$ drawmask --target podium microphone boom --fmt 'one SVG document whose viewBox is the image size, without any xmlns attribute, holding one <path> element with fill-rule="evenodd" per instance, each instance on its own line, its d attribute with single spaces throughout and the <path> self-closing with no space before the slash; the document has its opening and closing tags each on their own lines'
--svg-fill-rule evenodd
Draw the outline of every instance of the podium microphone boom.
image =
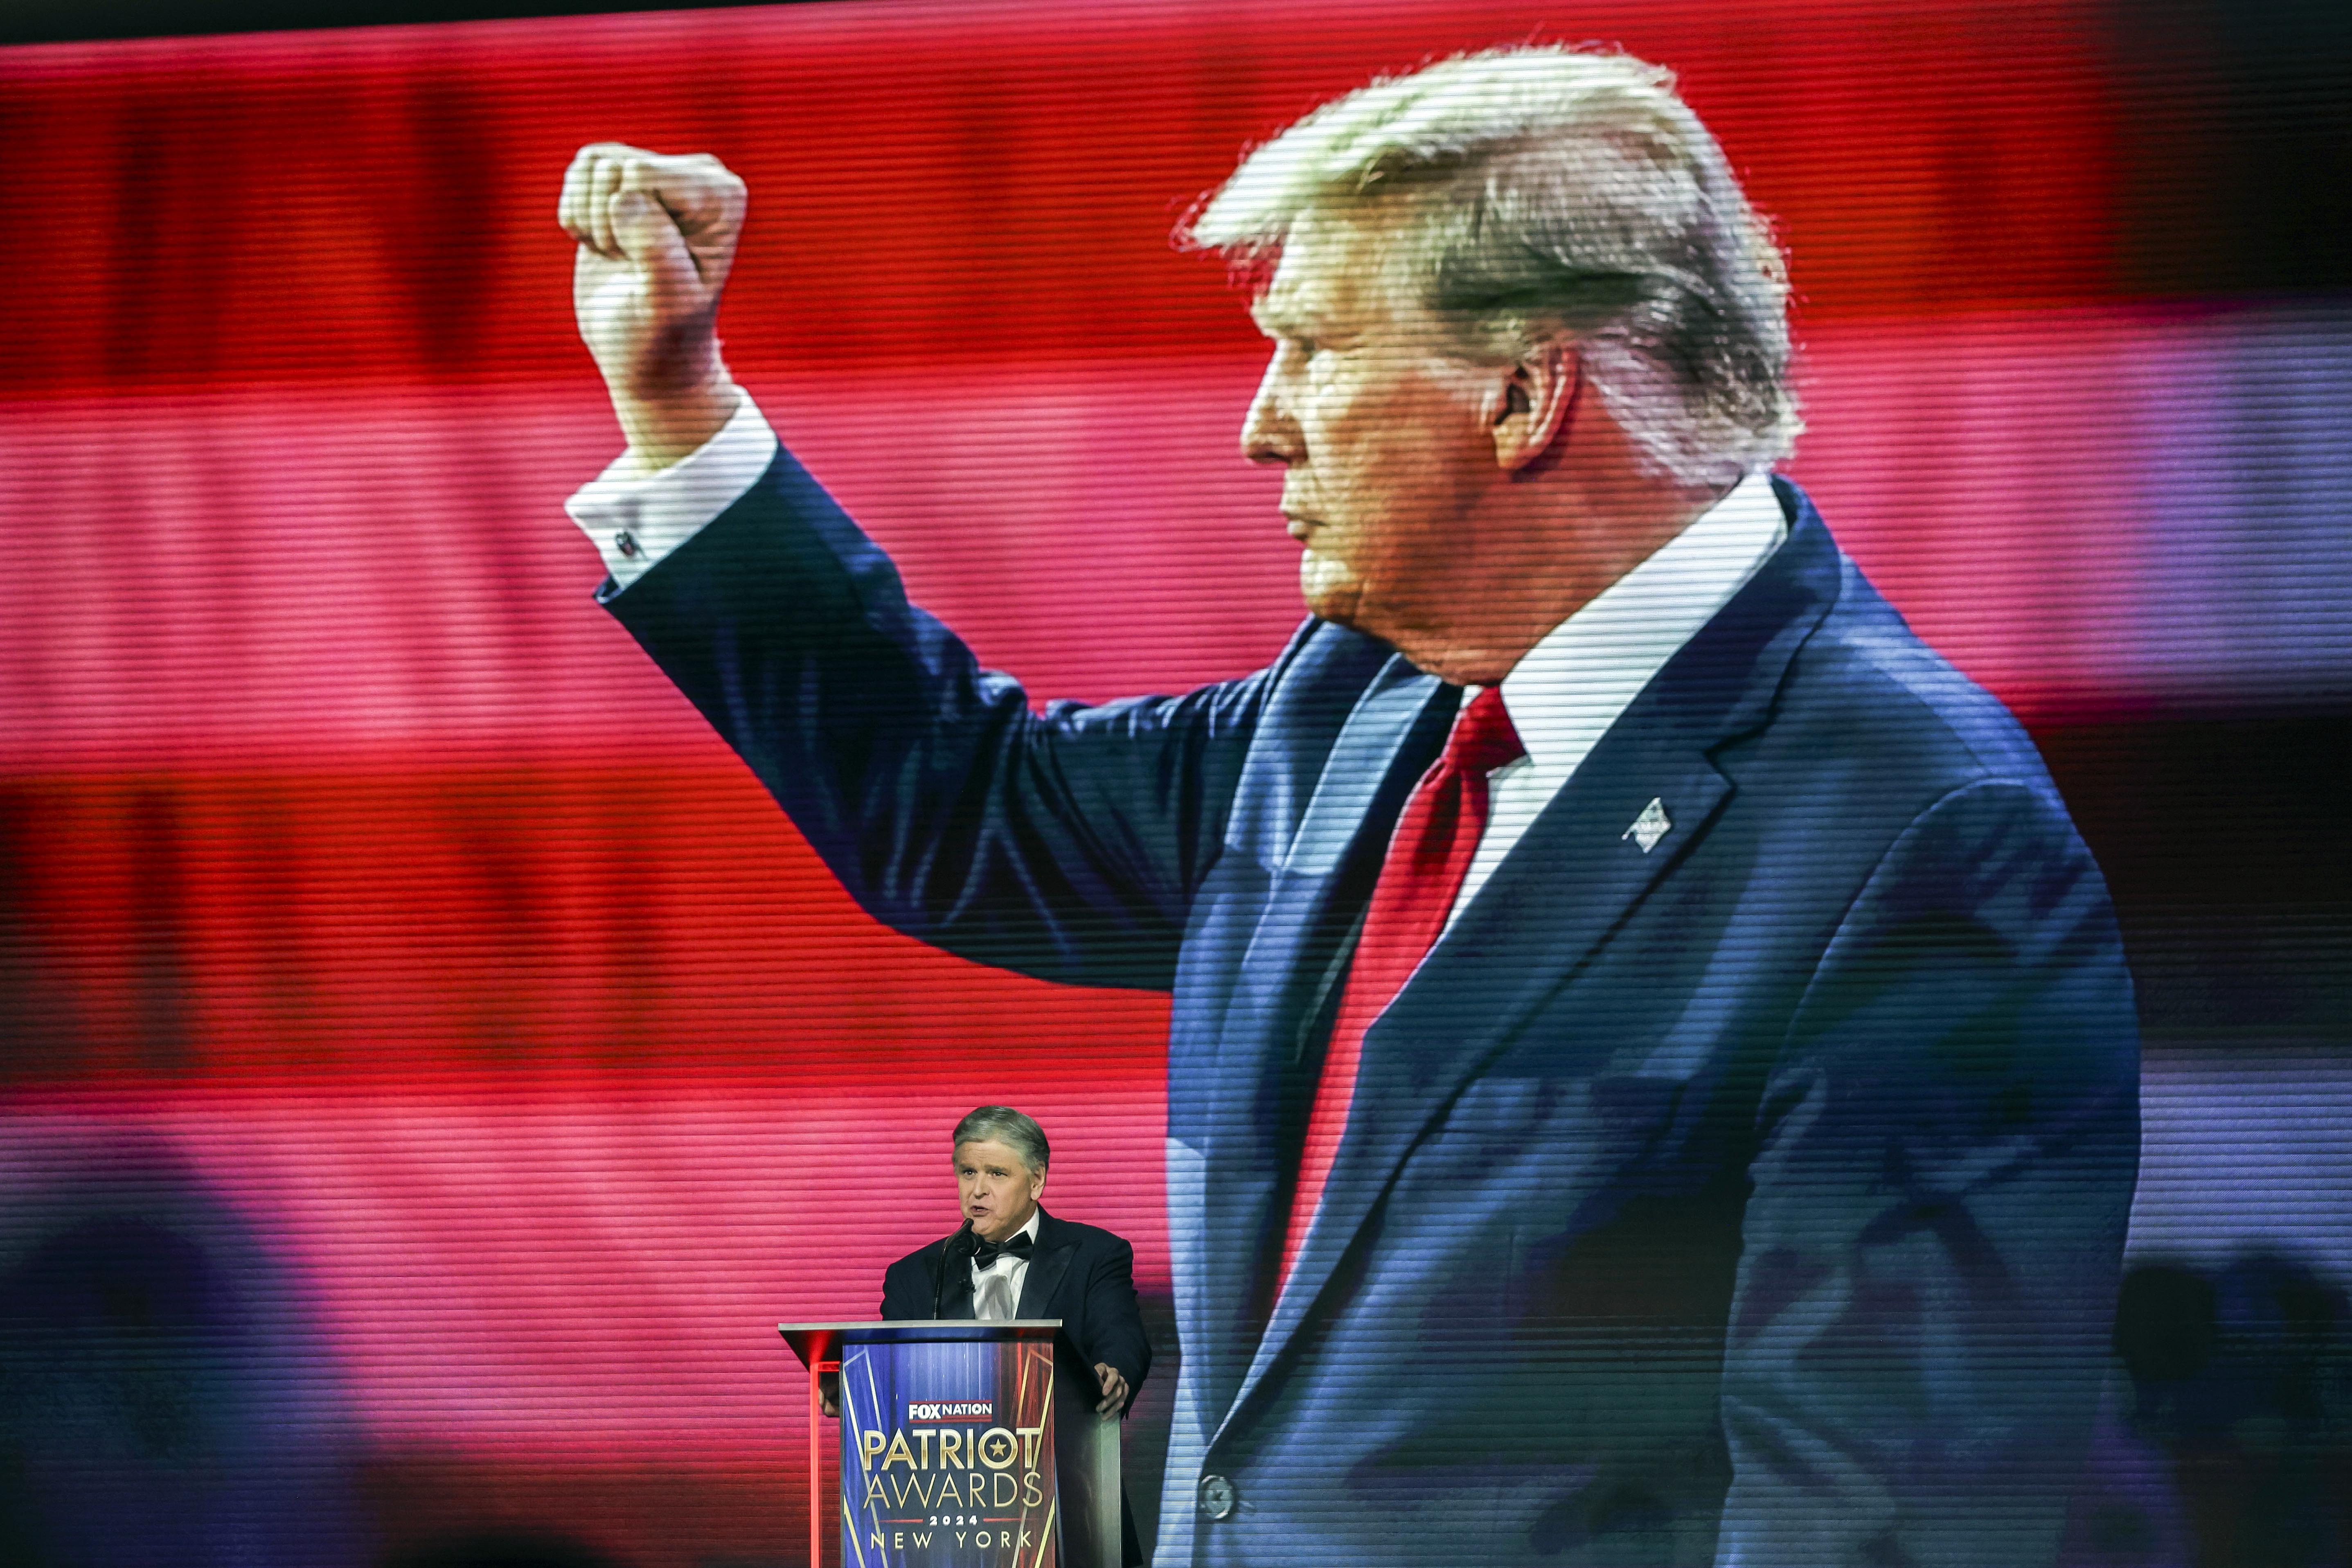
<svg viewBox="0 0 2352 1568">
<path fill-rule="evenodd" d="M 958 1255 L 967 1245 L 972 1232 L 972 1223 L 968 1217 L 944 1245 L 940 1265 L 935 1279 L 931 1317 L 936 1321 L 940 1317 L 949 1268 Z"/>
</svg>

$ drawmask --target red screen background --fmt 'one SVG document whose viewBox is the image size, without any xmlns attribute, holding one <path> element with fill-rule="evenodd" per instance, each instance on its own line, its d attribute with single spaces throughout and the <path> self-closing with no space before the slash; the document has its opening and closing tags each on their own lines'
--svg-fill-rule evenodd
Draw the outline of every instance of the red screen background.
<svg viewBox="0 0 2352 1568">
<path fill-rule="evenodd" d="M 1053 1207 L 1133 1238 L 1147 1294 L 1166 1295 L 1161 998 L 1053 988 L 941 957 L 867 921 L 720 744 L 589 597 L 600 569 L 561 506 L 619 447 L 572 317 L 556 188 L 586 140 L 714 152 L 750 181 L 752 220 L 721 324 L 736 370 L 787 440 L 900 560 L 916 595 L 1042 699 L 1173 689 L 1254 668 L 1295 623 L 1294 549 L 1234 439 L 1261 347 L 1221 268 L 1171 247 L 1171 227 L 1249 144 L 1375 72 L 1527 37 L 1604 42 L 1673 66 L 1792 256 L 1809 431 L 1793 467 L 1850 551 L 1927 637 L 2038 726 L 2078 736 L 2151 712 L 2335 701 L 2352 675 L 2352 615 L 2331 508 L 2349 341 L 2326 297 L 2237 289 L 2202 236 L 2221 184 L 2196 39 L 2121 42 L 2109 11 L 2081 2 L 1642 5 L 1017 3 L 837 5 L 28 48 L 0 53 L 0 134 L 21 170 L 0 411 L 12 606 L 0 619 L 0 945 L 9 1246 L 100 1213 L 144 1213 L 206 1251 L 256 1339 L 278 1443 L 332 1458 L 358 1545 L 481 1514 L 569 1521 L 654 1564 L 794 1551 L 801 1394 L 774 1321 L 871 1316 L 884 1264 L 954 1224 L 945 1135 L 974 1103 L 1023 1105 L 1055 1138 Z"/>
</svg>

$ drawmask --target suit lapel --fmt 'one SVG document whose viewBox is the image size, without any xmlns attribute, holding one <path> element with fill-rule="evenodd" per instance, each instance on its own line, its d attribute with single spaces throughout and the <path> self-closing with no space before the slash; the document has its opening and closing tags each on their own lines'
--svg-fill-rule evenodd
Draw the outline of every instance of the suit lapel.
<svg viewBox="0 0 2352 1568">
<path fill-rule="evenodd" d="M 1788 541 L 1730 604 L 1673 658 L 1596 746 L 1368 1033 L 1346 1131 L 1315 1222 L 1225 1418 L 1240 1408 L 1282 1354 L 1416 1144 L 1546 998 L 1568 983 L 1653 885 L 1683 863 L 1731 796 L 1733 787 L 1711 759 L 1715 748 L 1765 723 L 1789 661 L 1835 598 L 1840 563 L 1833 543 L 1800 494 L 1787 489 L 1783 504 L 1797 514 Z M 1645 848 L 1629 830 L 1655 799 L 1673 825 Z"/>
<path fill-rule="evenodd" d="M 1647 856 L 1619 836 L 1652 797 L 1669 801 L 1680 849 L 1696 842 L 1730 792 L 1727 781 L 1697 752 L 1603 742 L 1532 826 L 1366 1035 L 1349 1122 L 1317 1216 L 1251 1368 L 1251 1383 L 1278 1356 L 1424 1131 L 1492 1057 L 1507 1046 L 1528 1013 L 1571 978 L 1595 946 L 1679 857 L 1663 844 Z M 1630 788 L 1649 791 L 1622 809 L 1618 804 Z"/>
<path fill-rule="evenodd" d="M 1207 1321 L 1187 1325 L 1187 1355 L 1196 1356 L 1204 1407 L 1213 1419 L 1224 1414 L 1260 1340 L 1272 1260 L 1279 1254 L 1280 1204 L 1296 1154 L 1285 1121 L 1305 1066 L 1301 1058 L 1338 955 L 1351 934 L 1361 900 L 1334 901 L 1366 853 L 1374 863 L 1407 794 L 1442 744 L 1459 694 L 1396 656 L 1375 675 L 1339 730 L 1281 862 L 1237 973 L 1241 977 L 1216 1034 L 1209 1144 L 1204 1150 L 1204 1213 L 1215 1215 L 1218 1236 L 1255 1242 L 1202 1247 L 1197 1258 Z"/>
<path fill-rule="evenodd" d="M 1076 1244 L 1055 1220 L 1041 1209 L 1039 1228 L 1035 1238 L 1034 1254 L 1025 1272 L 1014 1315 L 1017 1319 L 1027 1320 L 1049 1316 L 1048 1307 L 1076 1251 Z"/>
</svg>

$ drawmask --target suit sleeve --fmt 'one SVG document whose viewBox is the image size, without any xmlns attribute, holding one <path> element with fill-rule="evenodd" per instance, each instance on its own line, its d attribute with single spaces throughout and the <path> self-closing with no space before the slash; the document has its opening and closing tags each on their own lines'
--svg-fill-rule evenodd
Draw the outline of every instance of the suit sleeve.
<svg viewBox="0 0 2352 1568">
<path fill-rule="evenodd" d="M 930 1318 L 930 1299 L 936 1267 L 929 1260 L 929 1247 L 894 1263 L 886 1271 L 883 1295 L 878 1316 L 885 1321 L 924 1320 Z"/>
<path fill-rule="evenodd" d="M 1191 896 L 1221 845 L 1225 816 L 1272 671 L 1181 696 L 1035 711 L 1013 680 L 984 670 L 946 626 L 908 602 L 894 566 L 787 452 L 748 494 L 625 591 L 606 589 L 606 605 L 747 763 L 856 899 L 885 924 L 980 961 L 1066 983 L 1166 988 Z"/>
<path fill-rule="evenodd" d="M 1151 1363 L 1151 1351 L 1141 1320 L 1138 1296 L 1133 1281 L 1133 1247 L 1126 1239 L 1111 1237 L 1109 1245 L 1097 1249 L 1085 1287 L 1088 1343 L 1085 1348 L 1089 1363 L 1107 1363 L 1118 1370 L 1128 1383 L 1129 1406 L 1144 1381 Z"/>
<path fill-rule="evenodd" d="M 1763 1095 L 1726 1359 L 1722 1417 L 1734 1470 L 1718 1542 L 1718 1568 L 1904 1563 L 1927 1568 L 2008 1568 L 2051 1562 L 2102 1380 L 2137 1153 L 2137 1032 L 2128 976 L 2104 883 L 2053 795 L 2026 784 L 1977 784 L 1947 796 L 1912 823 L 1882 860 L 1826 950 Z"/>
</svg>

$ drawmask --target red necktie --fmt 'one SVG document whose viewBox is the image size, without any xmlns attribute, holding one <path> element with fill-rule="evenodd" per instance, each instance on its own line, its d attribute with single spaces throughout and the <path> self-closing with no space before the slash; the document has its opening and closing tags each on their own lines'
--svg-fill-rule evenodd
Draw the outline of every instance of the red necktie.
<svg viewBox="0 0 2352 1568">
<path fill-rule="evenodd" d="M 1379 875 L 1324 1058 L 1309 1118 L 1284 1247 L 1281 1279 L 1286 1284 L 1333 1166 L 1352 1100 L 1365 1033 L 1406 983 L 1443 931 L 1489 818 L 1488 773 L 1526 754 L 1496 687 L 1487 687 L 1465 706 L 1451 731 L 1444 752 L 1421 779 L 1398 821 Z"/>
</svg>

